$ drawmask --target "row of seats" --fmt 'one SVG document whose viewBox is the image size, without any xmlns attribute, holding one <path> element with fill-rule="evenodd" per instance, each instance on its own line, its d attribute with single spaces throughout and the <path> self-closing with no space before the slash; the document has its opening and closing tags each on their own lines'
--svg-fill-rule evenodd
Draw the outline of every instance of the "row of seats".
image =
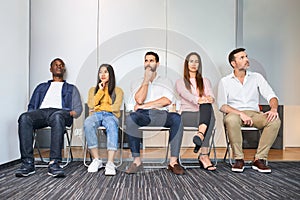
<svg viewBox="0 0 300 200">
<path fill-rule="evenodd" d="M 145 168 L 166 168 L 167 166 L 169 148 L 169 144 L 167 142 L 166 149 L 166 155 L 161 159 L 144 160 Z M 67 140 L 67 149 L 68 147 L 66 159 L 64 159 L 64 164 L 61 166 L 63 167 L 67 166 L 73 159 L 71 144 L 73 133 L 73 126 L 65 128 L 65 133 Z M 120 149 L 120 153 L 117 167 L 121 166 L 123 161 L 123 153 L 124 135 L 126 127 L 124 123 L 126 115 L 125 111 L 121 111 L 122 115 L 120 118 L 120 126 L 119 126 L 121 134 Z M 214 139 L 215 135 L 215 128 L 213 128 L 212 136 L 210 141 L 209 154 L 211 153 L 211 150 L 213 150 L 213 161 L 215 165 L 217 165 L 216 148 Z M 232 157 L 231 149 L 227 132 L 225 130 L 226 141 L 227 147 L 226 152 L 224 156 L 224 161 L 228 159 L 228 163 L 232 166 L 232 160 L 231 155 Z M 42 157 L 40 150 L 39 145 L 37 138 L 38 130 L 34 130 L 34 145 L 37 149 L 39 154 L 40 159 L 44 164 L 50 161 Z M 193 163 L 199 163 L 196 159 L 193 161 L 189 160 L 187 163 L 183 158 L 179 157 L 180 162 L 184 168 L 190 168 L 199 167 Z M 140 131 L 169 131 L 169 128 L 163 127 L 154 127 L 146 126 L 144 127 L 140 127 Z M 88 152 L 87 143 L 85 142 L 83 154 L 83 161 L 84 165 L 88 167 L 88 160 L 87 156 Z M 197 132 L 199 127 L 194 126 L 184 126 L 184 131 L 188 131 Z M 252 131 L 261 131 L 253 127 L 242 127 L 242 131 L 246 131 L 247 132 Z M 183 119 L 183 125 L 187 121 L 195 120 L 194 118 L 190 118 L 189 115 L 182 115 Z M 102 126 L 98 128 L 98 134 L 105 132 L 105 127 Z M 48 165 L 43 164 L 41 165 L 35 165 L 38 167 L 44 167 Z M 43 129 L 50 129 L 50 127 L 46 127 L 48 128 Z M 86 106 L 86 110 L 88 110 L 87 105 Z M 147 166 L 147 164 L 148 163 L 151 165 Z M 88 115 L 88 112 L 85 113 Z M 91 155 L 90 158 L 91 161 Z"/>
</svg>

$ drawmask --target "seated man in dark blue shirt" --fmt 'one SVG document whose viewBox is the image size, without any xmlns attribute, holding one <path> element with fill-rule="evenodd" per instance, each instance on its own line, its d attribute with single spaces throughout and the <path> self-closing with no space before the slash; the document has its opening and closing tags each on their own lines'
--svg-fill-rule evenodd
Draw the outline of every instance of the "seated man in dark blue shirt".
<svg viewBox="0 0 300 200">
<path fill-rule="evenodd" d="M 33 133 L 34 129 L 38 129 L 50 126 L 51 128 L 50 161 L 48 167 L 48 174 L 54 177 L 60 177 L 64 176 L 64 170 L 60 167 L 58 162 L 62 160 L 62 156 L 61 149 L 62 149 L 65 126 L 71 126 L 73 122 L 73 118 L 79 117 L 82 111 L 82 104 L 80 95 L 78 89 L 73 85 L 66 82 L 63 77 L 66 70 L 65 67 L 65 63 L 59 58 L 55 58 L 50 65 L 50 71 L 52 74 L 53 79 L 38 85 L 35 89 L 30 100 L 28 107 L 28 111 L 22 114 L 21 115 L 18 120 L 19 125 L 18 129 L 19 135 L 21 159 L 22 163 L 21 167 L 14 173 L 18 177 L 28 176 L 35 173 L 33 150 Z"/>
</svg>

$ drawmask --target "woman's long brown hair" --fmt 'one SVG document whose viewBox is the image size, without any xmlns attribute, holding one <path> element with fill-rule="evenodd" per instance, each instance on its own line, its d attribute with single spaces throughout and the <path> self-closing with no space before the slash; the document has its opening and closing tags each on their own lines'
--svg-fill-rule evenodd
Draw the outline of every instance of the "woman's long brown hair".
<svg viewBox="0 0 300 200">
<path fill-rule="evenodd" d="M 189 68 L 188 66 L 189 60 L 192 55 L 196 55 L 199 61 L 199 64 L 198 69 L 196 73 L 196 83 L 198 92 L 200 97 L 204 94 L 204 88 L 202 74 L 202 63 L 201 58 L 199 54 L 195 52 L 191 52 L 186 56 L 184 64 L 184 80 L 185 86 L 190 92 L 191 90 L 191 86 L 190 77 Z"/>
</svg>

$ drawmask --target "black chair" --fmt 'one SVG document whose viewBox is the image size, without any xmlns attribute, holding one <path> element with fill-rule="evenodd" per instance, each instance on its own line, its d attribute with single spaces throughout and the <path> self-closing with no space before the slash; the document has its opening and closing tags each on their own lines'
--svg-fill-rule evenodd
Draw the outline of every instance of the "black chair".
<svg viewBox="0 0 300 200">
<path fill-rule="evenodd" d="M 182 119 L 184 132 L 189 131 L 196 133 L 198 132 L 199 113 L 198 112 L 184 111 L 181 113 L 181 117 Z M 217 164 L 217 159 L 216 152 L 216 148 L 214 139 L 215 135 L 215 127 L 210 127 L 209 126 L 208 131 L 212 131 L 212 134 L 210 139 L 210 143 L 209 147 L 208 156 L 211 154 L 211 150 L 213 150 L 214 154 L 214 160 L 213 158 L 214 166 L 218 165 Z M 185 169 L 188 168 L 199 168 L 199 165 L 194 165 L 199 163 L 198 159 L 182 159 L 180 155 L 179 160 L 181 164 Z M 212 118 L 214 121 L 214 112 L 212 109 Z M 190 138 L 191 140 L 192 142 L 192 138 Z"/>
<path fill-rule="evenodd" d="M 48 162 L 49 164 L 50 160 L 49 158 L 43 158 L 41 151 L 41 150 L 38 139 L 38 134 L 43 134 L 43 132 L 47 131 L 51 131 L 51 127 L 44 127 L 46 128 L 36 129 L 34 130 L 33 135 L 33 148 L 36 148 L 38 152 L 39 156 L 39 159 L 34 159 L 41 162 L 44 164 L 37 164 L 34 166 L 39 167 L 48 167 Z M 67 155 L 66 159 L 64 159 L 61 161 L 65 164 L 61 165 L 61 167 L 66 167 L 73 159 L 72 151 L 71 146 L 72 137 L 73 133 L 73 126 L 71 125 L 70 127 L 66 126 L 64 132 L 67 139 L 67 143 L 66 147 L 68 148 Z"/>
</svg>

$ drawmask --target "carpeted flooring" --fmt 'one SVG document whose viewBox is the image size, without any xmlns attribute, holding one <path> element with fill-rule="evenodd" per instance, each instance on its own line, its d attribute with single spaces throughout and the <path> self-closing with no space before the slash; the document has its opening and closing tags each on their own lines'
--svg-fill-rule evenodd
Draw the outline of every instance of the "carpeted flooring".
<svg viewBox="0 0 300 200">
<path fill-rule="evenodd" d="M 215 172 L 209 172 L 202 169 L 187 169 L 185 175 L 175 175 L 165 169 L 145 170 L 138 174 L 128 175 L 122 171 L 118 171 L 116 176 L 108 177 L 104 176 L 104 170 L 102 169 L 97 173 L 88 173 L 82 162 L 73 162 L 65 168 L 66 178 L 53 178 L 47 175 L 47 168 L 37 168 L 36 174 L 25 178 L 18 178 L 14 176 L 14 172 L 19 166 L 19 164 L 7 167 L 0 170 L 0 199 L 69 199 L 140 199 L 210 199 L 256 199 L 300 199 L 300 162 L 270 162 L 269 164 L 272 168 L 272 174 L 262 174 L 250 168 L 245 170 L 244 173 L 233 173 L 227 164 L 219 162 Z M 124 163 L 123 170 L 129 163 Z"/>
</svg>

